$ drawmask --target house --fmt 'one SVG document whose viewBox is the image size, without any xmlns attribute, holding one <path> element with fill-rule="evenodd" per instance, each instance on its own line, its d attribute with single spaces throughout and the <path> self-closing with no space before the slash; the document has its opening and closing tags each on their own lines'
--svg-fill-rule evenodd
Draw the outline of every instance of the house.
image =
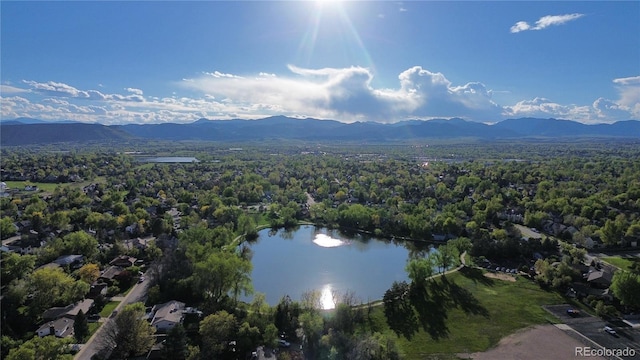
<svg viewBox="0 0 640 360">
<path fill-rule="evenodd" d="M 73 308 L 65 314 L 66 317 L 74 319 L 78 314 L 81 311 L 85 314 L 89 313 L 90 309 L 92 308 L 94 304 L 94 300 L 90 299 L 85 299 L 83 300 L 78 302 L 74 304 Z"/>
<path fill-rule="evenodd" d="M 124 268 L 119 266 L 111 266 L 105 270 L 100 276 L 98 280 L 101 282 L 108 284 L 112 284 L 114 280 L 116 280 L 118 276 L 120 276 L 123 271 L 124 271 Z"/>
<path fill-rule="evenodd" d="M 182 322 L 183 318 L 183 314 L 185 307 L 185 303 L 173 300 L 163 304 L 154 305 L 151 311 L 153 315 L 151 322 L 152 327 L 154 327 L 157 332 L 167 332 L 170 330 L 176 325 Z"/>
<path fill-rule="evenodd" d="M 143 250 L 150 246 L 150 245 L 154 243 L 155 239 L 154 237 L 139 238 L 139 237 L 135 239 L 128 239 L 123 241 L 123 245 L 127 250 L 131 250 L 135 248 L 141 250 Z"/>
<path fill-rule="evenodd" d="M 590 271 L 587 276 L 587 281 L 592 287 L 601 288 L 608 288 L 611 284 L 612 279 L 613 275 L 613 272 L 606 269 L 601 269 L 603 270 Z"/>
<path fill-rule="evenodd" d="M 108 288 L 108 284 L 101 282 L 94 282 L 90 287 L 89 293 L 85 296 L 88 298 L 92 299 L 96 298 L 100 295 L 106 295 L 107 293 Z"/>
<path fill-rule="evenodd" d="M 64 317 L 62 317 L 54 321 L 48 322 L 42 325 L 37 331 L 38 336 L 42 337 L 46 336 L 53 335 L 60 338 L 64 338 L 73 335 L 74 331 L 74 320 Z"/>
<path fill-rule="evenodd" d="M 15 223 L 15 225 L 19 232 L 24 233 L 29 231 L 30 229 L 31 231 L 31 225 L 32 227 L 31 221 L 27 220 L 22 220 L 24 221 L 19 221 Z"/>
<path fill-rule="evenodd" d="M 63 267 L 68 265 L 71 269 L 75 269 L 79 268 L 83 265 L 84 261 L 84 256 L 82 255 L 62 255 L 52 262 Z"/>
<path fill-rule="evenodd" d="M 125 268 L 129 267 L 134 266 L 137 259 L 133 257 L 125 255 L 120 255 L 108 263 L 113 266 L 117 266 Z"/>
<path fill-rule="evenodd" d="M 86 299 L 73 304 L 71 304 L 64 307 L 53 307 L 48 309 L 43 313 L 42 318 L 46 321 L 52 321 L 64 317 L 72 319 L 76 319 L 75 318 L 81 309 L 85 315 L 88 313 L 93 305 L 94 300 L 90 299 Z"/>
<path fill-rule="evenodd" d="M 74 304 L 71 304 L 64 307 L 53 307 L 46 310 L 44 312 L 42 315 L 43 320 L 48 321 L 53 321 L 63 317 L 63 316 L 74 308 Z"/>
</svg>

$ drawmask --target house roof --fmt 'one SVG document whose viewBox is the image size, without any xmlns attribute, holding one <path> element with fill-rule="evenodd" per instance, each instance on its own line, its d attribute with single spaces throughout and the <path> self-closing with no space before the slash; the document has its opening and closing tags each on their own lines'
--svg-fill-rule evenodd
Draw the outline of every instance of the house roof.
<svg viewBox="0 0 640 360">
<path fill-rule="evenodd" d="M 75 262 L 82 261 L 84 257 L 83 255 L 62 255 L 52 262 L 62 266 L 63 266 L 71 264 Z"/>
<path fill-rule="evenodd" d="M 84 299 L 84 300 L 77 303 L 75 305 L 68 313 L 67 311 L 67 315 L 75 317 L 80 312 L 78 311 L 82 310 L 84 314 L 87 314 L 92 306 L 93 306 L 94 300 L 92 299 Z"/>
<path fill-rule="evenodd" d="M 91 299 L 85 299 L 85 300 L 72 304 L 68 305 L 64 307 L 53 307 L 48 309 L 43 313 L 42 318 L 46 320 L 51 320 L 58 319 L 65 316 L 76 317 L 81 309 L 86 315 L 95 301 Z"/>
<path fill-rule="evenodd" d="M 73 303 L 64 307 L 53 307 L 48 309 L 43 312 L 42 318 L 46 320 L 51 320 L 60 318 L 74 308 L 74 307 Z"/>
<path fill-rule="evenodd" d="M 154 306 L 155 313 L 151 322 L 152 326 L 162 321 L 166 321 L 176 323 L 180 322 L 182 317 L 183 310 L 186 304 L 178 301 L 173 300 L 163 304 L 159 304 Z"/>
<path fill-rule="evenodd" d="M 100 277 L 103 278 L 108 279 L 112 279 L 123 271 L 125 269 L 119 266 L 111 266 L 107 269 L 106 269 Z"/>
<path fill-rule="evenodd" d="M 133 265 L 137 259 L 133 257 L 125 255 L 120 255 L 112 260 L 109 264 L 111 265 L 120 264 L 125 262 L 129 264 Z"/>
<path fill-rule="evenodd" d="M 49 322 L 45 322 L 37 331 L 40 336 L 52 335 L 48 331 L 52 326 L 55 332 L 55 336 L 63 338 L 72 334 L 74 329 L 74 320 L 65 317 Z"/>
<path fill-rule="evenodd" d="M 613 275 L 611 272 L 605 271 L 593 271 L 588 274 L 587 281 L 588 282 L 596 281 L 601 282 L 605 282 L 610 283 L 612 279 Z"/>
</svg>

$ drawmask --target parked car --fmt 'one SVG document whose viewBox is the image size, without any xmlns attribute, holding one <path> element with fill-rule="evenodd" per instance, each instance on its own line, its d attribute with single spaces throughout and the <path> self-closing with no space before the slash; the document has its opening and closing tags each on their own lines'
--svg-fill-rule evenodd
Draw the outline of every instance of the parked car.
<svg viewBox="0 0 640 360">
<path fill-rule="evenodd" d="M 92 314 L 87 317 L 87 320 L 91 322 L 96 322 L 100 320 L 101 316 L 98 314 Z"/>
<path fill-rule="evenodd" d="M 286 347 L 284 348 L 290 347 L 291 344 L 287 341 L 282 339 L 279 339 L 278 342 L 278 346 L 281 347 Z"/>
<path fill-rule="evenodd" d="M 579 310 L 571 309 L 567 309 L 567 314 L 573 317 L 576 317 L 580 315 L 580 311 Z"/>
</svg>

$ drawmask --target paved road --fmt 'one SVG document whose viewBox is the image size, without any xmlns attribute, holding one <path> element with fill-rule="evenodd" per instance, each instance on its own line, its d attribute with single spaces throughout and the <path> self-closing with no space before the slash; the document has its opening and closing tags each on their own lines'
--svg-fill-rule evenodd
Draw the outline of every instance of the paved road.
<svg viewBox="0 0 640 360">
<path fill-rule="evenodd" d="M 620 322 L 612 323 L 581 312 L 580 316 L 573 317 L 569 316 L 566 312 L 571 306 L 565 304 L 547 306 L 543 307 L 564 323 L 559 328 L 565 327 L 575 331 L 590 341 L 584 345 L 597 349 L 603 347 L 607 349 L 623 349 L 627 347 L 636 351 L 636 355 L 632 357 L 623 357 L 622 359 L 640 359 L 640 331 Z M 618 334 L 616 337 L 603 331 L 604 326 L 609 326 L 615 330 Z M 617 357 L 609 357 L 607 358 L 621 359 Z"/>
<path fill-rule="evenodd" d="M 87 342 L 79 352 L 75 355 L 74 360 L 90 360 L 93 355 L 96 354 L 100 347 L 100 340 L 102 331 L 109 322 L 114 320 L 111 318 L 107 318 L 102 324 L 102 325 Z M 115 297 L 111 299 L 115 301 L 120 301 L 120 303 L 115 310 L 119 311 L 123 306 L 140 301 L 144 301 L 146 295 L 148 284 L 150 279 L 146 275 L 147 279 L 144 282 L 136 284 L 126 296 L 122 297 Z"/>
</svg>

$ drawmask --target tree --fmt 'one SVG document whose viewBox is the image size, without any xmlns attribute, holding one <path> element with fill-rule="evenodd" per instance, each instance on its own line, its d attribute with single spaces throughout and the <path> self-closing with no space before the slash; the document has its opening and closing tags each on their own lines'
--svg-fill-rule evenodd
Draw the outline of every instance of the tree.
<svg viewBox="0 0 640 360">
<path fill-rule="evenodd" d="M 433 275 L 434 271 L 434 264 L 433 259 L 430 255 L 426 258 L 412 259 L 406 265 L 405 269 L 408 275 L 412 282 L 413 286 L 418 288 L 425 289 L 426 284 L 428 279 Z"/>
<path fill-rule="evenodd" d="M 14 235 L 16 233 L 17 229 L 13 222 L 11 218 L 5 216 L 0 219 L 0 235 L 1 239 L 5 239 L 10 237 Z"/>
<path fill-rule="evenodd" d="M 41 268 L 33 272 L 29 278 L 28 283 L 28 287 L 33 295 L 32 301 L 29 308 L 32 315 L 40 315 L 46 309 L 55 305 L 61 305 L 63 306 L 83 298 L 89 291 L 89 285 L 82 281 L 77 281 L 59 268 Z"/>
<path fill-rule="evenodd" d="M 199 332 L 202 340 L 202 345 L 200 350 L 203 358 L 208 359 L 218 358 L 226 351 L 229 341 L 235 339 L 237 323 L 235 316 L 223 310 L 205 317 L 200 324 Z"/>
<path fill-rule="evenodd" d="M 80 279 L 88 284 L 91 284 L 97 280 L 100 276 L 100 270 L 98 264 L 89 263 L 84 265 L 77 271 L 77 275 Z"/>
<path fill-rule="evenodd" d="M 154 341 L 153 335 L 155 330 L 148 321 L 142 318 L 145 313 L 144 303 L 133 303 L 125 306 L 123 310 L 119 312 L 116 318 L 106 324 L 103 332 L 102 343 L 103 348 L 113 349 L 112 358 L 117 359 L 125 359 L 134 356 L 138 356 L 147 353 L 153 345 Z"/>
<path fill-rule="evenodd" d="M 391 288 L 386 291 L 383 297 L 384 311 L 385 317 L 389 326 L 398 336 L 403 335 L 410 340 L 418 326 L 414 308 L 411 302 L 410 294 L 411 290 L 410 285 L 405 282 L 396 282 L 392 284 Z"/>
<path fill-rule="evenodd" d="M 436 252 L 429 255 L 434 257 L 433 263 L 439 268 L 442 274 L 447 270 L 454 264 L 457 262 L 457 258 L 459 255 L 456 248 L 447 244 L 445 244 L 438 247 Z"/>
<path fill-rule="evenodd" d="M 250 352 L 254 349 L 260 344 L 261 337 L 260 330 L 255 326 L 251 326 L 248 322 L 244 321 L 239 327 L 237 334 L 237 350 L 240 354 Z"/>
<path fill-rule="evenodd" d="M 73 355 L 69 354 L 69 345 L 72 340 L 68 338 L 62 339 L 52 336 L 41 337 L 35 336 L 18 347 L 10 350 L 6 360 L 73 360 Z"/>
<path fill-rule="evenodd" d="M 351 349 L 347 358 L 355 360 L 400 360 L 400 355 L 395 342 L 391 337 L 376 332 L 372 334 L 364 336 L 357 340 Z"/>
<path fill-rule="evenodd" d="M 99 243 L 94 237 L 87 233 L 83 231 L 77 231 L 67 235 L 63 237 L 63 252 L 66 254 L 80 254 L 90 259 L 94 257 L 98 253 L 98 249 Z"/>
<path fill-rule="evenodd" d="M 201 290 L 205 297 L 214 308 L 218 305 L 225 295 L 232 291 L 235 298 L 242 292 L 249 294 L 252 289 L 251 286 L 250 276 L 252 265 L 250 261 L 241 258 L 234 253 L 223 251 L 214 251 L 203 261 L 198 262 L 194 264 L 194 271 L 192 277 L 194 288 Z"/>
<path fill-rule="evenodd" d="M 613 293 L 621 302 L 623 304 L 627 306 L 636 308 L 640 307 L 640 275 L 624 270 L 619 270 L 614 273 L 610 289 Z"/>
<path fill-rule="evenodd" d="M 316 311 L 305 311 L 299 318 L 305 337 L 307 348 L 312 357 L 315 355 L 318 348 L 320 338 L 321 338 L 323 327 L 323 319 L 321 315 Z"/>
<path fill-rule="evenodd" d="M 9 253 L 7 254 L 3 254 L 2 265 L 0 268 L 0 278 L 2 279 L 2 283 L 7 284 L 14 280 L 22 279 L 34 269 L 36 257 L 32 255 L 20 255 L 16 253 Z"/>
<path fill-rule="evenodd" d="M 84 339 L 89 335 L 89 330 L 87 318 L 81 309 L 76 316 L 74 320 L 74 336 L 76 340 L 80 343 L 84 343 Z"/>
<path fill-rule="evenodd" d="M 619 216 L 616 220 L 612 220 L 608 219 L 605 224 L 601 230 L 602 240 L 607 245 L 619 245 L 625 232 L 624 224 L 622 219 Z"/>
<path fill-rule="evenodd" d="M 186 333 L 184 328 L 181 324 L 177 324 L 168 332 L 162 353 L 163 359 L 170 360 L 185 360 L 189 354 Z"/>
<path fill-rule="evenodd" d="M 278 338 L 278 328 L 273 324 L 268 324 L 265 329 L 263 336 L 263 340 L 266 346 L 274 347 Z"/>
</svg>

